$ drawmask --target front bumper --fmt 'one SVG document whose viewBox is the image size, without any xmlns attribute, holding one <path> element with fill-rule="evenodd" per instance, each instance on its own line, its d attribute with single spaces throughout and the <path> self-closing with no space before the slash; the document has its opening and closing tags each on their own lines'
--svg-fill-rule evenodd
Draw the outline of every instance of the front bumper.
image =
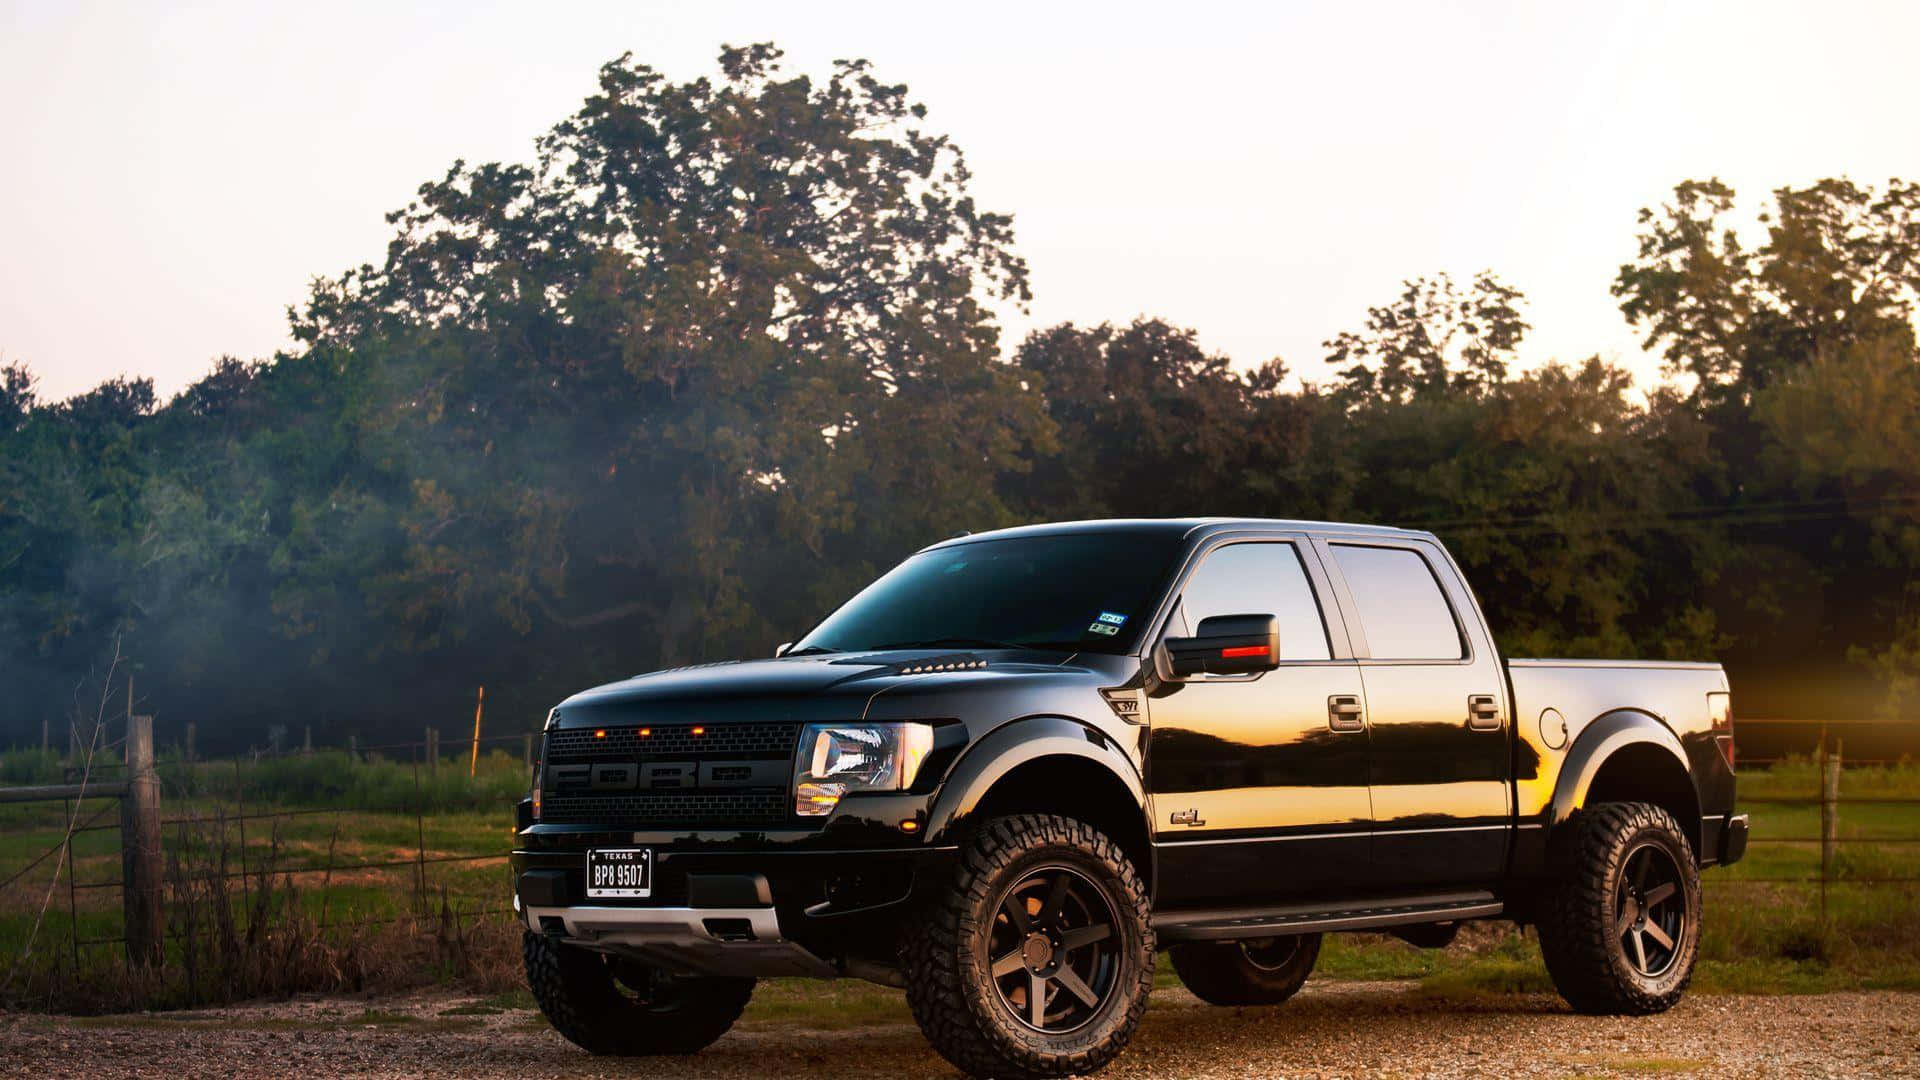
<svg viewBox="0 0 1920 1080">
<path fill-rule="evenodd" d="M 646 834 L 548 834 L 537 828 L 521 832 L 522 847 L 510 855 L 515 887 L 514 906 L 528 930 L 581 947 L 633 956 L 673 971 L 691 974 L 834 976 L 860 964 L 891 965 L 902 923 L 919 899 L 951 882 L 956 848 L 930 845 L 866 850 L 794 850 L 770 836 L 685 835 L 649 844 Z M 641 900 L 588 899 L 585 895 L 585 851 L 592 846 L 652 846 L 654 853 L 652 895 Z"/>
</svg>

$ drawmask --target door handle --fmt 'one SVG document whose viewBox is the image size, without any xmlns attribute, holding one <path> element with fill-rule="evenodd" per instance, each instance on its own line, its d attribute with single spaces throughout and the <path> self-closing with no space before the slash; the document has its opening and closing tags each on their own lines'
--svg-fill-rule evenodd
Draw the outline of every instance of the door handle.
<svg viewBox="0 0 1920 1080">
<path fill-rule="evenodd" d="M 1355 732 L 1364 730 L 1365 725 L 1362 707 L 1358 695 L 1333 695 L 1328 698 L 1328 722 L 1330 730 L 1337 732 Z"/>
<path fill-rule="evenodd" d="M 1494 695 L 1470 695 L 1468 699 L 1468 726 L 1470 730 L 1487 732 L 1498 731 L 1502 728 L 1499 705 Z"/>
</svg>

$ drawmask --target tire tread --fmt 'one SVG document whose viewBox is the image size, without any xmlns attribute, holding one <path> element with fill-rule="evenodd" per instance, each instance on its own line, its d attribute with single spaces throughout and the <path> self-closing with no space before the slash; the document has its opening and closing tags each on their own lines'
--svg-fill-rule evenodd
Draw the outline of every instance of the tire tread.
<svg viewBox="0 0 1920 1080">
<path fill-rule="evenodd" d="M 1579 812 L 1564 843 L 1555 848 L 1554 881 L 1544 894 L 1538 920 L 1543 957 L 1556 988 L 1576 1011 L 1589 1014 L 1644 1015 L 1665 1011 L 1678 1001 L 1690 983 L 1698 950 L 1700 899 L 1698 876 L 1684 832 L 1666 810 L 1645 802 L 1602 803 Z M 1647 831 L 1664 831 L 1686 856 L 1680 860 L 1691 920 L 1679 979 L 1655 992 L 1621 971 L 1616 960 L 1611 921 L 1605 914 L 1613 904 L 1614 865 L 1624 857 L 1628 839 Z"/>
<path fill-rule="evenodd" d="M 1146 888 L 1120 847 L 1102 832 L 1083 822 L 1057 814 L 1023 814 L 988 820 L 962 848 L 955 888 L 944 892 L 903 946 L 903 966 L 909 973 L 907 997 L 912 1013 L 929 1042 L 946 1059 L 970 1075 L 1017 1078 L 1077 1075 L 1102 1068 L 1126 1047 L 1145 1012 L 1153 978 L 1153 939 Z M 968 948 L 969 913 L 985 905 L 1002 871 L 1030 852 L 1052 846 L 1073 847 L 1105 864 L 1122 886 L 1118 918 L 1134 920 L 1141 948 L 1135 964 L 1133 994 L 1119 1023 L 1110 1024 L 1085 1044 L 1062 1054 L 1033 1044 L 1035 1040 L 1011 1036 L 976 1004 L 961 960 Z"/>
<path fill-rule="evenodd" d="M 682 985 L 688 999 L 683 1007 L 655 1013 L 621 996 L 600 958 L 586 950 L 557 943 L 531 931 L 523 931 L 523 955 L 529 988 L 546 1019 L 563 1037 L 596 1055 L 631 1056 L 695 1053 L 724 1035 L 744 1012 L 756 982 L 749 978 L 707 978 L 690 980 Z"/>
</svg>

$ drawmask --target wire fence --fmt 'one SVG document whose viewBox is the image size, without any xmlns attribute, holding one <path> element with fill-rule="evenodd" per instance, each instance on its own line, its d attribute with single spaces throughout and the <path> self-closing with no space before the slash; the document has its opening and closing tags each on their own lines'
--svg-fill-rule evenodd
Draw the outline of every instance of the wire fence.
<svg viewBox="0 0 1920 1080">
<path fill-rule="evenodd" d="M 0 789 L 6 803 L 56 803 L 63 808 L 55 840 L 0 877 L 0 920 L 5 920 L 7 890 L 51 866 L 45 899 L 64 893 L 65 953 L 77 971 L 83 949 L 126 945 L 130 961 L 195 933 L 177 926 L 141 935 L 127 904 L 136 890 L 158 889 L 165 894 L 218 881 L 238 885 L 237 934 L 254 938 L 247 920 L 262 915 L 251 900 L 270 880 L 318 894 L 318 930 L 377 926 L 423 918 L 436 891 L 459 918 L 471 920 L 509 914 L 510 906 L 449 900 L 435 868 L 506 863 L 505 837 L 481 850 L 446 850 L 445 836 L 428 846 L 428 820 L 449 809 L 496 817 L 505 828 L 524 785 L 524 771 L 502 784 L 496 759 L 480 774 L 482 749 L 518 749 L 522 764 L 531 765 L 535 736 L 521 733 L 442 741 L 430 727 L 419 740 L 315 748 L 308 736 L 294 749 L 256 748 L 234 757 L 206 759 L 194 755 L 191 725 L 166 761 L 153 760 L 149 719 L 128 717 L 149 724 L 144 760 L 135 758 L 126 735 L 107 740 L 97 731 L 87 757 L 60 768 L 66 783 L 27 789 Z M 336 876 L 376 874 L 411 869 L 404 889 L 410 901 L 404 914 L 352 910 Z M 174 865 L 152 881 L 159 859 L 137 860 L 128 778 L 151 775 L 158 793 L 148 830 L 170 837 Z M 371 817 L 411 818 L 411 852 L 366 852 L 350 840 L 347 853 L 339 850 L 340 833 Z M 337 805 L 282 805 L 268 782 L 277 766 L 315 767 Z M 398 797 L 347 801 L 357 775 L 380 771 L 390 791 L 396 768 L 406 775 Z M 122 932 L 100 933 L 99 904 L 82 899 L 112 890 L 122 892 Z M 286 832 L 304 822 L 304 832 L 331 827 L 324 858 L 297 856 L 314 845 L 284 846 Z M 87 855 L 76 854 L 75 842 L 95 833 L 119 832 L 119 850 L 90 845 Z M 47 903 L 20 947 L 15 969 L 41 942 Z M 181 868 L 181 860 L 217 850 L 222 863 Z M 89 877 L 104 856 L 120 869 L 118 875 Z M 161 804 L 175 812 L 160 817 Z"/>
<path fill-rule="evenodd" d="M 1819 860 L 1812 874 L 1748 874 L 1715 878 L 1716 884 L 1728 886 L 1791 885 L 1816 887 L 1821 924 L 1830 923 L 1830 893 L 1837 888 L 1892 888 L 1920 885 L 1920 868 L 1912 859 L 1902 859 L 1894 872 L 1859 874 L 1846 872 L 1842 852 L 1884 846 L 1897 849 L 1920 843 L 1920 812 L 1904 813 L 1896 827 L 1909 830 L 1885 835 L 1872 831 L 1847 834 L 1841 829 L 1846 807 L 1891 807 L 1901 814 L 1905 808 L 1920 806 L 1920 797 L 1890 793 L 1868 794 L 1844 792 L 1848 766 L 1857 770 L 1911 764 L 1911 758 L 1848 758 L 1843 755 L 1844 741 L 1822 723 L 1811 756 L 1819 790 L 1802 794 L 1744 795 L 1738 800 L 1741 807 L 1776 807 L 1792 810 L 1818 807 L 1819 827 L 1816 835 L 1766 835 L 1766 811 L 1757 809 L 1750 845 L 1787 847 L 1819 845 Z M 1809 758 L 1793 756 L 1770 760 L 1768 766 L 1808 763 Z M 1758 764 L 1751 759 L 1742 759 L 1743 766 Z"/>
<path fill-rule="evenodd" d="M 152 949 L 138 934 L 99 932 L 98 920 L 82 919 L 100 905 L 81 899 L 114 890 L 152 889 L 155 882 L 131 880 L 133 836 L 126 796 L 133 775 L 150 768 L 167 816 L 153 815 L 153 835 L 167 834 L 180 858 L 198 849 L 217 849 L 239 863 L 178 872 L 160 888 L 180 888 L 184 880 L 239 883 L 242 931 L 256 910 L 250 900 L 266 879 L 299 884 L 320 899 L 319 929 L 383 925 L 423 917 L 435 892 L 449 884 L 434 871 L 506 862 L 505 836 L 478 849 L 448 850 L 444 835 L 428 846 L 428 822 L 451 810 L 494 816 L 508 827 L 526 774 L 505 785 L 497 757 L 480 774 L 481 750 L 518 748 L 522 766 L 532 766 L 536 736 L 518 733 L 442 741 L 431 728 L 418 740 L 315 747 L 305 732 L 299 746 L 254 748 L 238 756 L 205 759 L 194 756 L 191 731 L 168 758 L 142 765 L 110 759 L 130 745 L 127 736 L 100 741 L 90 760 L 74 763 L 65 775 L 82 783 L 48 800 L 63 806 L 58 838 L 17 867 L 0 869 L 0 919 L 4 919 L 7 890 L 54 864 L 43 903 L 64 891 L 66 953 L 77 969 L 81 950 L 114 945 Z M 1839 854 L 1853 845 L 1920 845 L 1920 812 L 1904 823 L 1912 827 L 1884 836 L 1842 834 L 1843 811 L 1854 806 L 1920 807 L 1920 795 L 1843 793 L 1845 767 L 1896 764 L 1895 760 L 1842 758 L 1840 741 L 1822 728 L 1812 754 L 1820 789 L 1803 794 L 1741 796 L 1740 809 L 1755 808 L 1754 847 L 1820 845 L 1817 869 L 1805 874 L 1714 875 L 1717 886 L 1817 886 L 1822 920 L 1826 921 L 1829 890 L 1840 888 L 1892 888 L 1920 884 L 1920 875 L 1897 865 L 1874 873 L 1847 873 Z M 407 896 L 406 913 L 385 915 L 353 909 L 338 876 L 408 871 L 405 883 L 381 879 Z M 411 821 L 409 843 L 370 853 L 351 840 L 345 853 L 337 847 L 343 827 L 351 832 L 368 815 Z M 117 829 L 122 839 L 120 851 L 96 851 L 81 861 L 96 868 L 101 855 L 118 856 L 119 875 L 81 879 L 74 851 L 76 840 Z M 304 767 L 324 781 L 334 805 L 285 805 L 288 794 L 269 785 Z M 1765 808 L 1802 809 L 1810 805 L 1820 808 L 1820 828 L 1769 835 Z M 508 914 L 512 909 L 469 896 L 461 917 L 479 919 Z M 353 799 L 355 777 L 378 774 L 386 797 Z M 293 828 L 305 829 L 305 842 L 295 851 L 283 850 L 282 837 Z M 1743 768 L 1809 761 L 1805 756 L 1741 761 Z M 315 857 L 316 831 L 331 825 L 324 858 Z M 177 942 L 188 934 L 177 927 L 154 931 L 155 938 Z M 507 895 L 504 875 L 496 897 Z"/>
</svg>

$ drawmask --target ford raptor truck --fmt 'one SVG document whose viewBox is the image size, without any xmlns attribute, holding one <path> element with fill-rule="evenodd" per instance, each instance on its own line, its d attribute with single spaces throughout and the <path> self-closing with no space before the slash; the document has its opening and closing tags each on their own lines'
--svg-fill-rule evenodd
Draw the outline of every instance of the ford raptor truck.
<svg viewBox="0 0 1920 1080">
<path fill-rule="evenodd" d="M 1729 682 L 1716 663 L 1503 659 L 1461 570 L 1430 532 L 1289 520 L 1102 520 L 1033 526 L 949 539 L 910 556 L 772 658 L 657 671 L 576 694 L 552 709 L 510 856 L 528 980 L 539 1005 L 560 1034 L 596 1054 L 693 1053 L 729 1030 L 762 976 L 858 977 L 902 989 L 925 1036 L 956 1067 L 979 1076 L 1063 1076 L 1096 1070 L 1122 1051 L 1146 1010 L 1158 948 L 1197 997 L 1216 1005 L 1275 1005 L 1303 986 L 1327 931 L 1387 931 L 1423 947 L 1444 947 L 1464 921 L 1503 918 L 1535 925 L 1554 985 L 1581 1012 L 1643 1015 L 1669 1008 L 1688 986 L 1702 933 L 1701 869 L 1743 856 L 1748 818 L 1736 812 Z"/>
</svg>

